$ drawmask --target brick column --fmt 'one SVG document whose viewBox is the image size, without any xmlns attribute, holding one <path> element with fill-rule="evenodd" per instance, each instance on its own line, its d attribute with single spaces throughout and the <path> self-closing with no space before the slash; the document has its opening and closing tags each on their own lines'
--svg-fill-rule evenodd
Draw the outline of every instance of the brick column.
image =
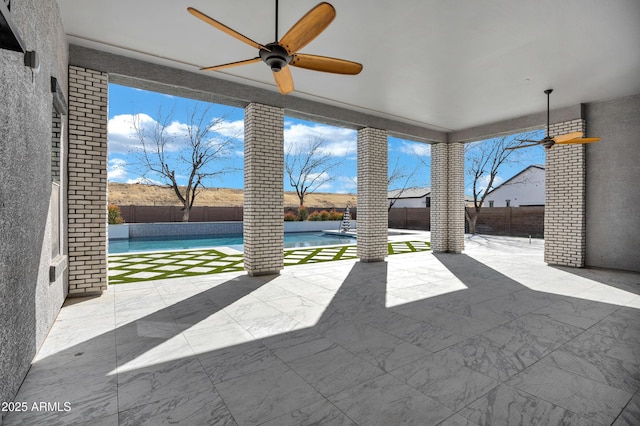
<svg viewBox="0 0 640 426">
<path fill-rule="evenodd" d="M 464 247 L 464 145 L 460 143 L 440 143 L 432 145 L 431 153 L 431 228 L 431 247 L 434 252 L 446 252 L 461 253 Z"/>
<path fill-rule="evenodd" d="M 448 148 L 448 144 L 444 143 L 438 143 L 431 146 L 431 190 L 430 219 L 431 249 L 435 252 L 448 252 Z"/>
<path fill-rule="evenodd" d="M 365 128 L 358 131 L 357 148 L 357 189 L 358 195 L 357 218 L 357 254 L 361 261 L 366 262 L 382 261 L 388 255 L 388 239 L 387 235 L 388 223 L 387 197 L 388 187 L 388 162 L 387 158 L 388 144 L 387 132 L 383 130 L 370 128 Z"/>
<path fill-rule="evenodd" d="M 464 208 L 465 204 L 464 197 L 464 145 L 461 143 L 448 143 L 448 181 L 447 186 L 448 198 L 447 202 L 448 208 L 448 251 L 452 253 L 461 253 L 464 248 L 465 215 Z"/>
<path fill-rule="evenodd" d="M 544 261 L 549 264 L 577 267 L 584 267 L 586 242 L 586 213 L 585 200 L 586 188 L 585 169 L 586 165 L 585 150 L 585 145 L 557 145 L 546 151 L 545 183 L 545 206 L 544 229 L 545 244 Z M 550 136 L 554 136 L 577 131 L 585 132 L 585 121 L 580 119 L 550 125 Z"/>
<path fill-rule="evenodd" d="M 244 267 L 249 275 L 258 275 L 278 273 L 283 268 L 284 250 L 284 222 L 283 218 L 284 204 L 284 144 L 283 140 L 284 122 L 283 108 L 251 103 L 245 109 L 244 166 L 244 211 L 243 215 L 244 241 Z"/>
<path fill-rule="evenodd" d="M 99 293 L 107 289 L 107 230 L 107 129 L 108 79 L 106 74 L 74 66 L 69 66 L 69 97 L 68 208 L 69 286 L 69 296 L 80 296 Z"/>
</svg>

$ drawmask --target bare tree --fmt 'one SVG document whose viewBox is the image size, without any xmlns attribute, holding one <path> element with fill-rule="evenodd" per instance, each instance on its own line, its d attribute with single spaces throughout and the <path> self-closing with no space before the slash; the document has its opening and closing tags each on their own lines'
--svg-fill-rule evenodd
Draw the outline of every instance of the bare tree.
<svg viewBox="0 0 640 426">
<path fill-rule="evenodd" d="M 390 172 L 388 175 L 388 191 L 395 191 L 394 196 L 389 199 L 388 212 L 408 189 L 415 185 L 415 179 L 421 168 L 425 163 L 422 158 L 418 157 L 421 162 L 411 169 L 408 169 L 407 167 L 400 164 L 399 156 L 398 155 L 390 168 Z"/>
<path fill-rule="evenodd" d="M 234 137 L 219 138 L 215 132 L 223 127 L 224 117 L 211 118 L 210 107 L 204 107 L 199 104 L 187 111 L 188 123 L 181 125 L 173 120 L 173 111 L 165 115 L 160 109 L 158 119 L 151 122 L 142 122 L 139 114 L 134 116 L 132 123 L 135 132 L 141 144 L 140 161 L 144 170 L 143 178 L 150 174 L 157 177 L 171 188 L 182 205 L 184 223 L 188 222 L 191 209 L 200 189 L 204 187 L 206 180 L 233 171 L 224 164 L 236 142 Z M 185 185 L 179 185 L 178 180 L 184 180 Z"/>
<path fill-rule="evenodd" d="M 298 197 L 300 206 L 304 206 L 304 200 L 305 196 L 314 192 L 323 185 L 335 179 L 329 172 L 338 167 L 343 161 L 337 158 L 326 150 L 327 146 L 327 140 L 317 136 L 309 138 L 305 143 L 290 144 L 285 153 L 285 171 L 291 185 L 295 190 Z"/>
<path fill-rule="evenodd" d="M 519 145 L 518 139 L 531 139 L 535 137 L 535 133 L 503 136 L 485 141 L 470 143 L 465 146 L 465 153 L 466 173 L 471 179 L 473 199 L 473 207 L 467 207 L 465 201 L 465 216 L 468 226 L 469 233 L 476 233 L 476 224 L 478 215 L 488 194 L 494 187 L 494 182 L 502 165 L 513 164 L 520 162 L 522 151 L 506 149 Z"/>
</svg>

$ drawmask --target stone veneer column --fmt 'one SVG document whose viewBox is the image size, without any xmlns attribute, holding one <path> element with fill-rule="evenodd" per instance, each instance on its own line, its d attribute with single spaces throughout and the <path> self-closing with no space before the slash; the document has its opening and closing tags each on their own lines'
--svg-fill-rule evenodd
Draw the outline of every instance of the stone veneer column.
<svg viewBox="0 0 640 426">
<path fill-rule="evenodd" d="M 283 141 L 284 115 L 282 108 L 254 103 L 250 103 L 245 109 L 244 166 L 244 211 L 243 215 L 244 241 L 244 267 L 249 275 L 277 274 L 283 268 L 284 250 L 284 222 L 283 218 L 284 206 L 284 145 Z"/>
<path fill-rule="evenodd" d="M 577 267 L 584 267 L 585 261 L 586 235 L 586 205 L 585 201 L 586 187 L 585 169 L 586 165 L 585 150 L 585 145 L 557 145 L 547 151 L 545 173 L 546 177 L 544 230 L 545 244 L 544 261 L 549 264 Z M 580 119 L 560 123 L 552 124 L 549 131 L 551 136 L 580 131 L 585 132 L 585 121 Z"/>
<path fill-rule="evenodd" d="M 431 220 L 431 247 L 434 252 L 446 252 L 461 253 L 464 247 L 464 145 L 460 143 L 438 143 L 431 146 Z"/>
<path fill-rule="evenodd" d="M 107 289 L 107 129 L 108 81 L 107 74 L 75 66 L 69 66 L 69 107 L 68 202 L 69 296 L 78 296 L 99 293 Z"/>
<path fill-rule="evenodd" d="M 366 262 L 382 261 L 388 254 L 388 216 L 387 203 L 388 181 L 388 162 L 387 158 L 388 144 L 387 131 L 373 128 L 363 128 L 358 131 L 357 151 L 357 254 L 361 261 Z"/>
</svg>

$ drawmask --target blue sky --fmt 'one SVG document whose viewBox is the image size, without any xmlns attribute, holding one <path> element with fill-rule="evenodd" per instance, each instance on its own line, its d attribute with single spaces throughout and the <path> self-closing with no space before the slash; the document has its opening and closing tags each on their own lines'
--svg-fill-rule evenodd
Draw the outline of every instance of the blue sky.
<svg viewBox="0 0 640 426">
<path fill-rule="evenodd" d="M 163 115 L 172 112 L 172 121 L 168 128 L 170 134 L 176 136 L 175 143 L 169 145 L 170 156 L 179 156 L 180 136 L 185 130 L 189 121 L 187 112 L 197 101 L 111 84 L 109 88 L 109 142 L 108 173 L 109 181 L 131 183 L 143 181 L 161 183 L 161 177 L 149 173 L 143 177 L 143 168 L 139 165 L 140 143 L 134 132 L 132 121 L 136 117 L 142 127 L 151 126 Z M 355 193 L 357 182 L 356 144 L 357 132 L 353 130 L 301 120 L 285 116 L 285 148 L 307 143 L 313 137 L 321 137 L 326 141 L 323 151 L 340 164 L 330 171 L 331 181 L 321 186 L 317 191 L 339 193 Z M 207 187 L 230 188 L 243 188 L 243 109 L 221 105 L 200 103 L 210 107 L 210 118 L 219 120 L 218 130 L 214 137 L 224 140 L 232 139 L 234 145 L 226 150 L 225 158 L 213 167 L 230 171 L 204 182 Z M 407 186 L 430 187 L 430 145 L 389 137 L 389 173 L 396 171 L 403 177 L 394 181 L 391 189 L 405 185 L 406 176 L 411 176 Z M 518 164 L 502 169 L 496 183 L 506 180 L 530 164 L 544 164 L 544 153 L 542 147 L 517 151 L 521 158 Z M 283 185 L 286 191 L 292 190 L 286 177 Z M 179 184 L 187 180 L 180 177 Z"/>
</svg>

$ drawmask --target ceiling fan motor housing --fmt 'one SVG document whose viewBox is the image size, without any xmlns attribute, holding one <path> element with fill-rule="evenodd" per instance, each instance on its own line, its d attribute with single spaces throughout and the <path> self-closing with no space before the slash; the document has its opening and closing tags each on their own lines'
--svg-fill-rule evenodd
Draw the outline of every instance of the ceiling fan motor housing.
<svg viewBox="0 0 640 426">
<path fill-rule="evenodd" d="M 289 55 L 286 49 L 281 46 L 277 43 L 272 43 L 265 45 L 270 50 L 260 49 L 259 52 L 260 58 L 270 67 L 273 72 L 279 72 L 283 68 L 289 64 L 293 58 L 293 56 Z"/>
</svg>

